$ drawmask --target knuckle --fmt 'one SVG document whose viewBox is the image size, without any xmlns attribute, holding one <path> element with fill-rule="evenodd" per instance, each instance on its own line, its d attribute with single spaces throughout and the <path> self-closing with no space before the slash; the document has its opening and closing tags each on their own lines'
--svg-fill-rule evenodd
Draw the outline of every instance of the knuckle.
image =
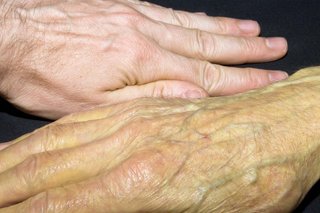
<svg viewBox="0 0 320 213">
<path fill-rule="evenodd" d="M 125 162 L 121 165 L 121 169 L 118 170 L 116 175 L 119 177 L 118 182 L 119 185 L 127 185 L 127 181 L 129 181 L 133 184 L 130 184 L 129 191 L 130 196 L 136 196 L 138 192 L 139 194 L 145 190 L 157 189 L 153 187 L 157 185 L 160 178 L 157 169 L 160 166 L 156 164 L 163 164 L 166 159 L 159 153 L 155 151 L 149 150 L 144 150 L 134 154 Z M 148 174 L 148 178 L 146 175 L 144 174 Z M 131 194 L 134 193 L 135 195 Z"/>
<path fill-rule="evenodd" d="M 125 22 L 126 27 L 127 26 L 134 27 L 134 28 L 140 25 L 141 25 L 144 20 L 144 17 L 140 14 L 137 12 L 132 12 L 130 13 L 122 14 Z"/>
<path fill-rule="evenodd" d="M 45 191 L 32 198 L 28 200 L 27 201 L 27 209 L 29 209 L 25 212 L 36 213 L 45 213 L 49 212 L 49 204 L 51 195 L 50 195 L 49 191 Z M 52 205 L 51 204 L 50 212 L 55 212 Z"/>
<path fill-rule="evenodd" d="M 133 8 L 130 7 L 122 4 L 118 4 L 112 9 L 116 11 L 113 13 L 115 21 L 118 23 L 116 24 L 121 24 L 121 25 L 133 28 L 135 28 L 141 24 L 145 19 L 145 18 L 143 15 Z"/>
<path fill-rule="evenodd" d="M 157 83 L 159 84 L 154 84 L 151 91 L 152 91 L 151 93 L 152 97 L 164 98 L 165 97 L 170 96 L 169 94 L 165 94 L 165 85 L 161 83 Z"/>
<path fill-rule="evenodd" d="M 230 79 L 228 79 L 226 74 L 223 69 L 222 66 L 216 65 L 214 65 L 213 72 L 213 82 L 210 88 L 211 93 L 214 95 L 220 94 L 225 88 L 225 87 L 230 85 Z"/>
<path fill-rule="evenodd" d="M 129 59 L 131 63 L 129 64 L 137 65 L 138 67 L 136 68 L 140 68 L 153 59 L 157 53 L 156 48 L 146 37 L 141 34 L 137 32 L 132 32 L 131 34 L 130 43 L 129 45 L 131 46 L 130 51 L 126 50 L 129 55 L 128 59 Z"/>
<path fill-rule="evenodd" d="M 185 12 L 177 11 L 172 10 L 172 13 L 175 18 L 177 23 L 180 23 L 181 26 L 188 28 L 194 28 L 194 24 L 192 20 L 189 15 Z"/>
<path fill-rule="evenodd" d="M 257 42 L 255 40 L 249 39 L 241 38 L 240 43 L 242 52 L 245 56 L 247 58 L 254 56 L 258 54 L 260 49 L 261 49 Z"/>
<path fill-rule="evenodd" d="M 39 166 L 41 159 L 40 155 L 31 155 L 15 168 L 15 174 L 18 179 L 22 185 L 24 187 L 20 188 L 23 190 L 32 191 L 34 190 L 34 184 L 35 184 L 39 174 Z"/>
<path fill-rule="evenodd" d="M 66 130 L 66 129 L 62 127 L 66 125 L 63 124 L 58 124 L 60 125 L 48 125 L 44 130 L 42 133 L 43 135 L 43 140 L 40 141 L 40 145 L 41 145 L 40 149 L 43 153 L 44 152 L 51 150 L 61 143 L 63 139 L 61 136 L 65 134 Z"/>
<path fill-rule="evenodd" d="M 183 12 L 173 10 L 175 9 L 169 8 L 169 11 L 171 16 L 172 24 L 173 24 L 181 26 L 188 28 L 189 28 L 193 27 L 191 25 L 191 19 Z"/>
<path fill-rule="evenodd" d="M 211 58 L 215 55 L 216 49 L 216 44 L 215 37 L 206 32 L 199 30 L 194 30 L 195 38 L 195 49 L 197 57 L 201 59 L 206 59 Z"/>
<path fill-rule="evenodd" d="M 221 87 L 222 77 L 222 71 L 220 67 L 207 62 L 205 62 L 201 64 L 200 73 L 200 77 L 201 85 L 203 85 L 204 89 L 210 93 L 210 94 L 217 91 L 218 88 Z"/>
<path fill-rule="evenodd" d="M 249 51 L 251 51 L 252 47 L 252 44 L 249 40 L 242 38 L 241 37 L 240 42 L 242 50 Z"/>
<path fill-rule="evenodd" d="M 214 20 L 214 22 L 217 28 L 220 33 L 228 33 L 230 31 L 229 28 L 228 24 L 226 24 L 226 22 L 224 18 L 220 17 L 215 17 Z"/>
<path fill-rule="evenodd" d="M 265 85 L 268 81 L 268 79 L 267 75 L 263 75 L 262 73 L 259 73 L 255 70 L 251 68 L 246 68 L 247 73 L 246 77 L 247 77 L 246 81 L 248 84 L 250 88 L 258 88 Z"/>
</svg>

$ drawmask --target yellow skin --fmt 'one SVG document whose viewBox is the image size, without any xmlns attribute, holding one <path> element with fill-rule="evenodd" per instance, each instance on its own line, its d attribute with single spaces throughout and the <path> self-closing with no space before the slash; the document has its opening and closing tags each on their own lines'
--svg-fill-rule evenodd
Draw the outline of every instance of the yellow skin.
<svg viewBox="0 0 320 213">
<path fill-rule="evenodd" d="M 0 199 L 1 213 L 18 212 L 252 212 L 288 212 L 296 206 L 320 176 L 320 97 L 320 67 L 301 70 L 286 81 L 261 89 L 234 96 L 214 98 L 193 101 L 181 100 L 142 99 L 70 115 L 32 133 L 21 137 L 0 152 Z"/>
</svg>

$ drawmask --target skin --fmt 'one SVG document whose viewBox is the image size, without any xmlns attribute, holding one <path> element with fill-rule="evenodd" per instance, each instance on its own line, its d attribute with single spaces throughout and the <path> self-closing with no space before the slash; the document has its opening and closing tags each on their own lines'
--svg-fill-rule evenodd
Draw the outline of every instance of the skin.
<svg viewBox="0 0 320 213">
<path fill-rule="evenodd" d="M 209 98 L 191 101 L 179 99 L 168 100 L 160 99 L 141 99 L 70 115 L 34 132 L 12 141 L 8 147 L 0 151 L 0 199 L 1 213 L 19 212 L 246 212 L 289 212 L 300 202 L 311 187 L 320 177 L 320 121 L 320 66 L 299 71 L 287 80 L 265 88 L 229 97 Z"/>
<path fill-rule="evenodd" d="M 0 49 L 0 95 L 20 109 L 31 114 L 52 119 L 59 118 L 72 112 L 81 111 L 102 105 L 118 103 L 142 97 L 163 97 L 198 98 L 212 96 L 229 95 L 268 85 L 288 77 L 284 72 L 222 66 L 253 62 L 262 62 L 275 60 L 284 56 L 288 50 L 285 38 L 266 38 L 258 37 L 260 30 L 258 23 L 254 21 L 219 17 L 210 17 L 202 13 L 191 13 L 169 9 L 144 2 L 123 0 L 73 0 L 69 1 L 55 0 L 2 0 L 0 5 L 1 42 Z"/>
</svg>

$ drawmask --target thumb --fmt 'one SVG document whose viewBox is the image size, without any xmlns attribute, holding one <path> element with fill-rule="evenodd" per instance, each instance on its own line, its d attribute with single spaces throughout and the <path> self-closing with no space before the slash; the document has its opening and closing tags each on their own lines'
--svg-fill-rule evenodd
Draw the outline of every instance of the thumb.
<svg viewBox="0 0 320 213">
<path fill-rule="evenodd" d="M 208 93 L 205 90 L 198 86 L 188 82 L 181 81 L 167 80 L 162 81 L 158 81 L 142 85 L 130 86 L 125 87 L 125 88 L 113 91 L 107 94 L 108 97 L 104 100 L 108 100 L 108 102 L 112 102 L 112 104 L 127 101 L 134 99 L 146 97 L 163 98 L 173 98 L 194 99 L 208 97 Z"/>
</svg>

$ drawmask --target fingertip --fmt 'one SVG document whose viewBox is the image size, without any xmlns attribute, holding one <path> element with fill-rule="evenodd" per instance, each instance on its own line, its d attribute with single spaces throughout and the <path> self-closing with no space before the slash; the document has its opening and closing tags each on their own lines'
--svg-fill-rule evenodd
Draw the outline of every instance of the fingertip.
<svg viewBox="0 0 320 213">
<path fill-rule="evenodd" d="M 194 14 L 202 16 L 208 16 L 207 13 L 203 12 L 195 12 Z"/>
<path fill-rule="evenodd" d="M 269 71 L 268 76 L 268 77 L 271 83 L 272 82 L 276 82 L 287 79 L 289 75 L 287 75 L 289 74 L 283 71 Z"/>
<path fill-rule="evenodd" d="M 274 37 L 270 38 L 266 38 L 265 42 L 266 42 L 267 47 L 271 49 L 272 50 L 280 51 L 285 54 L 287 52 L 288 48 L 288 44 L 287 40 L 283 37 Z"/>
<path fill-rule="evenodd" d="M 187 99 L 199 99 L 203 98 L 208 97 L 208 94 L 206 92 L 199 90 L 190 90 L 186 91 L 185 93 L 183 93 L 181 97 Z"/>
<path fill-rule="evenodd" d="M 241 32 L 248 35 L 255 36 L 259 35 L 261 30 L 260 26 L 257 21 L 251 20 L 239 20 L 237 24 L 240 31 Z"/>
</svg>

